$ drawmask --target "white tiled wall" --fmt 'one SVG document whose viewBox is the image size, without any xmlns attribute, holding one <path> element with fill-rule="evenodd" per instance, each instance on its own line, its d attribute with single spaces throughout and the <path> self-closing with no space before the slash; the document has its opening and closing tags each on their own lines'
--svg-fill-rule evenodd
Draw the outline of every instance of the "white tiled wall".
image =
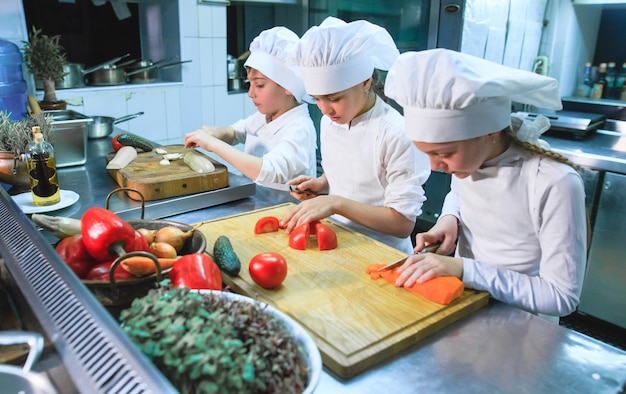
<svg viewBox="0 0 626 394">
<path fill-rule="evenodd" d="M 144 115 L 116 126 L 163 144 L 173 144 L 182 143 L 184 134 L 204 125 L 227 125 L 256 110 L 246 94 L 228 94 L 226 74 L 226 5 L 198 4 L 194 1 L 178 0 L 180 24 L 181 59 L 193 61 L 182 65 L 183 74 L 181 83 L 138 85 L 126 85 L 119 87 L 101 87 L 57 90 L 57 97 L 68 101 L 68 108 L 89 116 L 104 115 L 118 118 L 125 115 L 143 111 Z M 0 36 L 16 44 L 21 49 L 28 35 L 21 0 L 0 0 Z M 35 92 L 32 86 L 32 79 L 24 68 L 25 78 L 29 84 L 29 93 L 41 98 L 43 92 Z"/>
</svg>

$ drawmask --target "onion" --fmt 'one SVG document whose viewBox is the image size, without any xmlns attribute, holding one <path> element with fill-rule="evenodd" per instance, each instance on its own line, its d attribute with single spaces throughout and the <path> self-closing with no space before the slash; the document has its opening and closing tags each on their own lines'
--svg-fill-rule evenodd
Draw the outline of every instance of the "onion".
<svg viewBox="0 0 626 394">
<path fill-rule="evenodd" d="M 158 258 L 173 258 L 177 257 L 177 251 L 173 246 L 168 243 L 164 242 L 154 242 L 150 244 L 149 251 L 153 254 Z"/>
<path fill-rule="evenodd" d="M 155 239 L 155 235 L 157 231 L 158 230 L 150 230 L 145 228 L 141 228 L 136 230 L 143 235 L 149 245 L 153 243 Z"/>
<path fill-rule="evenodd" d="M 186 240 L 193 235 L 193 229 L 185 232 L 177 227 L 173 226 L 166 226 L 156 231 L 154 242 L 164 242 L 169 244 L 173 246 L 177 252 L 180 252 L 184 245 Z"/>
</svg>

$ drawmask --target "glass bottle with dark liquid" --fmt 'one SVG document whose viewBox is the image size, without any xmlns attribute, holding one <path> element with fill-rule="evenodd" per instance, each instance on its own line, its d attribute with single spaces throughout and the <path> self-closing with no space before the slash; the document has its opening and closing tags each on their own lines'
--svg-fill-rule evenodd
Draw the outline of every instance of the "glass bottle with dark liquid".
<svg viewBox="0 0 626 394">
<path fill-rule="evenodd" d="M 41 206 L 52 205 L 60 202 L 60 190 L 59 188 L 53 146 L 44 140 L 43 134 L 39 132 L 38 127 L 33 128 L 34 137 L 34 141 L 28 145 L 26 154 L 27 162 L 27 167 L 30 179 L 30 186 L 32 193 L 33 202 L 35 206 Z"/>
</svg>

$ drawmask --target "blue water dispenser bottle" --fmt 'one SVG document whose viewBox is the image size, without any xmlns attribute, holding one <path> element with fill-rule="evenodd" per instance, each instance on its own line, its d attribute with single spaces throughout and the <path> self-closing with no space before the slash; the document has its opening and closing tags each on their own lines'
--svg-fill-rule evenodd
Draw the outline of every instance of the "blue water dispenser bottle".
<svg viewBox="0 0 626 394">
<path fill-rule="evenodd" d="M 24 120 L 27 116 L 27 98 L 26 100 L 27 85 L 23 77 L 22 69 L 23 57 L 17 45 L 7 40 L 0 38 L 0 111 L 6 112 L 12 120 Z"/>
</svg>

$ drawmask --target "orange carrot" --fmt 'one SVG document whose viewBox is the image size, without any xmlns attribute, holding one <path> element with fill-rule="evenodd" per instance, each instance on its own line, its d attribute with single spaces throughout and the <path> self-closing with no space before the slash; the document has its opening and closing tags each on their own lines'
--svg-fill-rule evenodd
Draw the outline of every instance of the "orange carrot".
<svg viewBox="0 0 626 394">
<path fill-rule="evenodd" d="M 463 282 L 457 278 L 452 276 L 441 276 L 429 280 L 423 283 L 418 283 L 406 288 L 409 291 L 439 304 L 447 305 L 462 294 L 464 290 Z M 397 271 L 399 267 L 378 272 L 376 271 L 385 264 L 371 264 L 366 269 L 367 274 L 374 280 L 381 278 L 390 283 L 394 284 L 399 275 Z"/>
<path fill-rule="evenodd" d="M 136 276 L 144 276 L 156 273 L 156 267 L 153 260 L 148 257 L 142 256 L 133 256 L 125 259 L 120 263 L 123 269 Z M 177 258 L 158 258 L 159 264 L 162 271 L 172 267 Z"/>
</svg>

